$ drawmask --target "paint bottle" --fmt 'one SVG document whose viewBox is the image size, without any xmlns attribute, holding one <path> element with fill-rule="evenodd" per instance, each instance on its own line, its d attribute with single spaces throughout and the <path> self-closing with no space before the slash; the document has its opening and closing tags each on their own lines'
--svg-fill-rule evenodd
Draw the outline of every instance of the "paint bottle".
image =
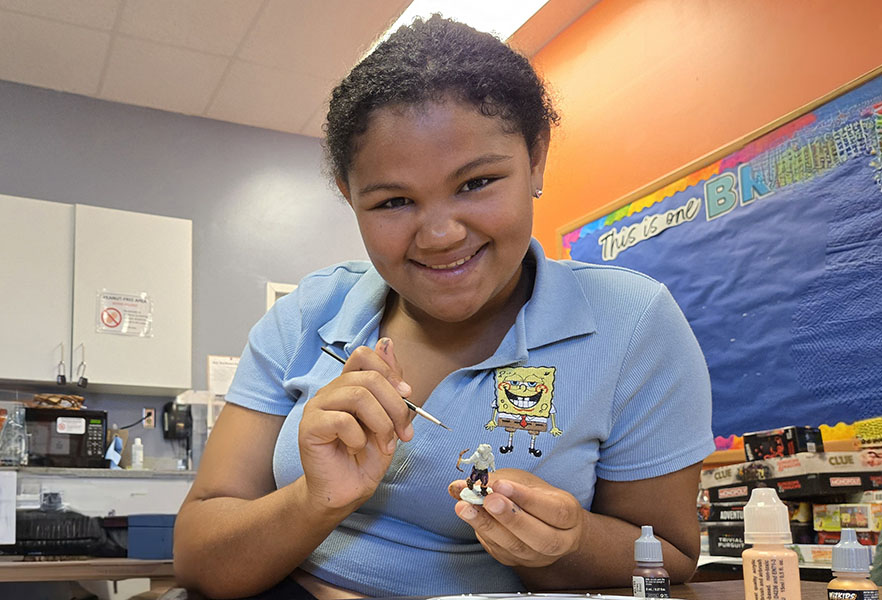
<svg viewBox="0 0 882 600">
<path fill-rule="evenodd" d="M 827 600 L 879 600 L 879 588 L 873 582 L 868 579 L 870 564 L 870 547 L 862 545 L 858 542 L 855 530 L 850 528 L 842 528 L 840 542 L 833 547 L 832 554 L 832 568 L 834 579 L 827 585 Z"/>
<path fill-rule="evenodd" d="M 136 437 L 131 449 L 131 469 L 138 470 L 143 469 L 143 456 L 144 448 L 140 437 Z"/>
<path fill-rule="evenodd" d="M 634 554 L 636 566 L 632 573 L 632 580 L 633 596 L 648 598 L 670 598 L 670 578 L 668 573 L 663 567 L 663 559 L 661 542 L 653 536 L 653 526 L 642 526 L 641 535 L 635 542 Z"/>
<path fill-rule="evenodd" d="M 752 491 L 749 501 L 743 510 L 745 532 L 743 541 L 754 546 L 743 551 L 742 556 L 745 596 L 746 600 L 763 600 L 774 597 L 778 600 L 801 600 L 798 559 L 797 554 L 786 546 L 792 543 L 788 509 L 780 500 L 773 488 L 757 488 Z"/>
</svg>

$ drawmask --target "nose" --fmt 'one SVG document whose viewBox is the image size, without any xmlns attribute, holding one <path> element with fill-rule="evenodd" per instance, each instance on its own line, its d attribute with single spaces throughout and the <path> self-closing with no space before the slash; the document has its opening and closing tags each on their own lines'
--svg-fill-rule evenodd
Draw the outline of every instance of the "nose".
<svg viewBox="0 0 882 600">
<path fill-rule="evenodd" d="M 426 207 L 421 212 L 420 224 L 415 237 L 415 242 L 418 248 L 432 250 L 449 248 L 465 240 L 467 236 L 467 229 L 456 213 L 448 207 Z"/>
</svg>

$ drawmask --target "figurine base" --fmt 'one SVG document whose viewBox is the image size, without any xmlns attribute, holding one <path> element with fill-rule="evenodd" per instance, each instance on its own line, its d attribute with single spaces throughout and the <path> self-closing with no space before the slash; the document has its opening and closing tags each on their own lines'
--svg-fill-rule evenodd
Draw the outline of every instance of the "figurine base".
<svg viewBox="0 0 882 600">
<path fill-rule="evenodd" d="M 483 505 L 485 496 L 481 494 L 479 487 L 477 485 L 474 490 L 472 490 L 466 487 L 460 493 L 460 499 L 461 499 L 471 504 L 478 505 Z M 492 488 L 488 487 L 486 489 L 488 494 L 493 492 Z"/>
</svg>

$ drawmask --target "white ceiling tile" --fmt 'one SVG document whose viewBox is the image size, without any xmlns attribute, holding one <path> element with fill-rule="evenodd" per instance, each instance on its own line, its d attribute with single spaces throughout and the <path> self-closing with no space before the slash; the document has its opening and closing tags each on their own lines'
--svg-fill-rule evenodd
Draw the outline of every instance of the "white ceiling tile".
<svg viewBox="0 0 882 600">
<path fill-rule="evenodd" d="M 318 138 L 324 138 L 324 133 L 322 129 L 326 118 L 328 107 L 326 103 L 323 103 L 314 113 L 307 123 L 301 128 L 300 133 L 307 136 Z"/>
<path fill-rule="evenodd" d="M 205 116 L 213 118 L 295 133 L 300 131 L 305 122 L 312 116 L 316 109 L 329 94 L 333 84 L 328 81 L 243 62 L 235 61 Z"/>
<path fill-rule="evenodd" d="M 128 0 L 124 7 L 119 26 L 119 31 L 133 36 L 167 44 L 181 46 L 200 51 L 232 56 L 242 40 L 264 0 Z"/>
<path fill-rule="evenodd" d="M 122 0 L 0 0 L 0 9 L 7 9 L 21 13 L 61 21 L 72 24 L 108 30 L 112 29 Z"/>
<path fill-rule="evenodd" d="M 221 57 L 130 38 L 119 37 L 113 46 L 100 98 L 188 114 L 202 114 L 219 82 L 230 59 Z"/>
<path fill-rule="evenodd" d="M 373 0 L 368 3 L 354 3 L 350 0 L 302 0 L 294 3 L 289 0 L 270 0 L 244 43 L 237 57 L 253 62 L 280 69 L 295 71 L 323 78 L 341 79 L 381 33 L 396 20 L 410 2 L 406 0 Z M 352 8 L 354 4 L 359 7 L 370 6 L 366 9 Z"/>
<path fill-rule="evenodd" d="M 99 31 L 32 17 L 6 11 L 0 11 L 0 79 L 8 80 L 52 89 L 90 95 L 97 91 L 101 72 L 110 41 L 110 34 Z"/>
<path fill-rule="evenodd" d="M 208 116 L 222 120 L 320 137 L 330 91 L 375 40 L 405 9 L 410 0 L 0 0 L 0 79 L 181 113 Z M 537 26 L 524 26 L 513 38 L 533 36 L 529 43 L 538 47 L 596 0 L 553 0 L 535 17 Z"/>
</svg>

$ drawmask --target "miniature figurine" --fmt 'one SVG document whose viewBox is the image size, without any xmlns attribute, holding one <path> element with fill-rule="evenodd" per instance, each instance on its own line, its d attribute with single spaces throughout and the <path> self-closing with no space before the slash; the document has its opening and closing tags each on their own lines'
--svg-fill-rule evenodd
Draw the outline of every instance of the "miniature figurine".
<svg viewBox="0 0 882 600">
<path fill-rule="evenodd" d="M 464 471 L 460 468 L 460 464 L 472 464 L 472 470 L 466 481 L 467 488 L 463 489 L 460 495 L 461 499 L 472 504 L 483 505 L 484 497 L 493 491 L 488 485 L 488 473 L 495 470 L 495 461 L 490 444 L 480 444 L 470 457 L 464 459 L 463 455 L 470 449 L 463 450 L 458 457 L 456 467 L 460 471 Z M 474 490 L 475 483 L 480 481 L 480 494 Z"/>
</svg>

